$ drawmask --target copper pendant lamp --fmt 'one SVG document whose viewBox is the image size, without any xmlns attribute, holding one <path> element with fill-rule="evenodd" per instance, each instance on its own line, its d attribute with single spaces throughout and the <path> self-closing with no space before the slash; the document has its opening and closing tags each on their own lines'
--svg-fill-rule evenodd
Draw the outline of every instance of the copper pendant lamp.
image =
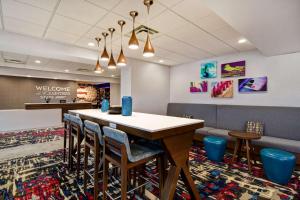
<svg viewBox="0 0 300 200">
<path fill-rule="evenodd" d="M 119 56 L 117 62 L 117 66 L 126 66 L 127 63 L 126 58 L 123 52 L 123 47 L 122 43 L 123 39 L 123 26 L 127 23 L 123 20 L 119 20 L 118 23 L 120 25 L 121 29 L 121 48 Z"/>
<path fill-rule="evenodd" d="M 108 33 L 104 32 L 102 34 L 104 38 L 104 43 L 105 41 L 104 45 L 103 54 L 102 52 L 101 59 L 103 61 L 108 61 L 109 59 L 109 57 L 106 46 L 106 38 L 108 35 Z"/>
<path fill-rule="evenodd" d="M 110 28 L 107 30 L 109 30 L 111 37 L 111 53 L 108 65 L 108 69 L 116 69 L 116 65 L 113 55 L 112 48 L 113 48 L 112 46 L 112 42 L 113 34 L 115 30 L 114 28 Z"/>
<path fill-rule="evenodd" d="M 99 59 L 99 53 L 98 56 L 96 64 L 94 71 L 96 73 L 102 73 L 103 71 L 103 69 L 100 64 Z M 100 45 L 101 38 L 97 37 L 94 39 L 97 41 L 98 49 Z"/>
<path fill-rule="evenodd" d="M 146 42 L 144 47 L 143 56 L 146 57 L 153 57 L 155 53 L 155 52 L 150 39 L 149 30 L 150 29 L 148 25 L 148 19 L 150 10 L 150 6 L 153 4 L 153 0 L 144 0 L 144 4 L 147 8 L 147 26 L 148 26 L 147 37 Z"/>
<path fill-rule="evenodd" d="M 133 19 L 133 27 L 131 36 L 129 42 L 129 49 L 135 50 L 139 48 L 139 44 L 138 40 L 136 36 L 135 29 L 135 19 L 138 15 L 138 12 L 136 11 L 132 11 L 129 13 L 130 15 Z"/>
</svg>

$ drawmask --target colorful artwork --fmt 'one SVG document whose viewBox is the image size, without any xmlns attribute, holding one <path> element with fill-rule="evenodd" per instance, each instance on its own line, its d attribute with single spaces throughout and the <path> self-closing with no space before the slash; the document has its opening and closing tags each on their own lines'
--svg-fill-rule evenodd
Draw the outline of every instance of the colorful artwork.
<svg viewBox="0 0 300 200">
<path fill-rule="evenodd" d="M 226 81 L 218 81 L 212 82 L 212 86 L 211 97 L 216 98 L 232 98 L 233 96 L 233 80 L 228 80 Z"/>
<path fill-rule="evenodd" d="M 267 91 L 267 84 L 268 80 L 266 76 L 264 77 L 251 78 L 239 79 L 238 82 L 239 92 L 243 93 L 244 92 L 258 92 Z"/>
<path fill-rule="evenodd" d="M 199 81 L 197 82 L 190 82 L 190 92 L 193 93 L 200 93 L 207 92 L 208 90 L 208 82 L 206 81 Z"/>
<path fill-rule="evenodd" d="M 216 78 L 217 76 L 217 63 L 216 61 L 212 61 L 212 62 L 203 63 L 201 64 L 200 77 L 203 78 Z"/>
<path fill-rule="evenodd" d="M 245 66 L 246 62 L 244 61 L 237 61 L 239 62 L 226 63 L 222 64 L 221 67 L 221 76 L 222 78 L 231 77 L 245 76 Z"/>
</svg>

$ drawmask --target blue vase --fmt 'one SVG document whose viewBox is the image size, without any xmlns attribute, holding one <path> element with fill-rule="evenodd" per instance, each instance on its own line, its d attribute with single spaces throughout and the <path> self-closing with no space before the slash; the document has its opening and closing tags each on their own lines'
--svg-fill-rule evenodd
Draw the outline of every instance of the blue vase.
<svg viewBox="0 0 300 200">
<path fill-rule="evenodd" d="M 122 99 L 122 115 L 125 116 L 131 116 L 132 114 L 132 97 L 128 96 L 123 96 Z"/>
<path fill-rule="evenodd" d="M 106 99 L 105 98 L 102 102 L 101 110 L 102 112 L 106 112 L 109 110 L 110 104 L 109 106 L 109 101 Z"/>
</svg>

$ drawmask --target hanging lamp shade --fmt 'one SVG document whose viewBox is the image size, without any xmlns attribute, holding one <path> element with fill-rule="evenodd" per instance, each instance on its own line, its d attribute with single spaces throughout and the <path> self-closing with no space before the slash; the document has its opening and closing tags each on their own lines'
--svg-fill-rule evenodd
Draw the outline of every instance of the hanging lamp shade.
<svg viewBox="0 0 300 200">
<path fill-rule="evenodd" d="M 124 20 L 119 20 L 118 23 L 120 25 L 121 31 L 121 46 L 120 44 L 121 48 L 120 52 L 117 62 L 117 66 L 126 66 L 127 63 L 126 58 L 123 51 L 123 47 L 122 43 L 123 39 L 123 26 L 126 24 Z"/>
<path fill-rule="evenodd" d="M 149 35 L 147 35 L 146 43 L 145 44 L 143 54 L 144 57 L 153 57 L 155 54 L 155 52 L 151 42 L 150 39 Z"/>
<path fill-rule="evenodd" d="M 99 57 L 100 52 L 99 52 L 96 64 L 94 71 L 96 73 L 102 73 L 104 71 L 101 65 L 100 66 Z M 101 38 L 97 37 L 95 39 L 97 42 L 98 49 L 100 46 L 100 44 Z"/>
<path fill-rule="evenodd" d="M 115 30 L 114 28 L 109 28 L 109 30 L 111 37 L 111 53 L 108 65 L 108 69 L 116 69 L 116 63 L 113 56 L 112 47 L 112 42 L 113 34 Z"/>
<path fill-rule="evenodd" d="M 132 11 L 129 13 L 130 15 L 133 19 L 133 27 L 131 35 L 128 46 L 130 49 L 135 50 L 139 48 L 139 44 L 138 40 L 136 36 L 135 29 L 135 19 L 138 15 L 138 12 L 136 11 Z"/>
<path fill-rule="evenodd" d="M 95 73 L 102 73 L 104 71 L 101 66 L 99 60 L 99 58 L 96 63 L 96 66 L 94 70 Z"/>
<path fill-rule="evenodd" d="M 108 61 L 109 59 L 109 55 L 107 51 L 106 44 L 106 38 L 108 35 L 108 33 L 104 32 L 102 34 L 104 38 L 104 43 L 105 41 L 103 52 L 101 56 L 101 60 L 104 61 Z"/>
<path fill-rule="evenodd" d="M 153 57 L 155 54 L 155 52 L 151 42 L 149 33 L 150 29 L 149 31 L 150 28 L 148 27 L 146 43 L 145 44 L 143 54 L 144 57 Z M 147 8 L 147 27 L 148 25 L 148 19 L 150 10 L 150 6 L 153 4 L 153 0 L 144 0 L 144 4 Z"/>
</svg>

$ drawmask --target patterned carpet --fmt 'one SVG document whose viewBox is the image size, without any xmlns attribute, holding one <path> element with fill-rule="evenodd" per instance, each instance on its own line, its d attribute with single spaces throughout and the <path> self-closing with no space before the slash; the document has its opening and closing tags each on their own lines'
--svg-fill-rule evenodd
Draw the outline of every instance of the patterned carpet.
<svg viewBox="0 0 300 200">
<path fill-rule="evenodd" d="M 62 161 L 62 150 L 28 155 L 23 157 L 0 161 L 0 199 L 8 200 L 14 199 L 18 200 L 37 199 L 88 199 L 92 199 L 93 193 L 91 186 L 88 186 L 87 192 L 82 190 L 83 183 L 82 179 L 76 180 L 74 172 L 70 173 Z M 264 179 L 263 171 L 260 164 L 256 165 L 253 170 L 253 176 L 247 173 L 247 166 L 244 159 L 232 166 L 228 165 L 231 155 L 226 154 L 224 163 L 215 163 L 208 160 L 205 156 L 205 151 L 197 147 L 193 147 L 190 152 L 190 160 L 191 172 L 202 199 L 208 200 L 212 199 L 221 200 L 233 199 L 258 200 L 270 199 L 275 200 L 281 200 L 300 199 L 300 172 L 296 171 L 288 185 L 284 186 L 277 185 Z M 158 197 L 157 179 L 158 181 L 157 172 L 154 162 L 148 164 L 144 173 L 144 177 L 148 178 L 153 183 L 146 186 L 147 190 Z M 182 182 L 179 182 L 174 200 L 191 199 Z M 119 194 L 119 180 L 112 176 L 109 191 L 116 198 Z M 139 194 L 135 193 L 128 196 L 128 199 L 153 199 L 153 196 Z M 30 141 L 46 141 L 42 139 L 31 139 L 27 140 L 15 133 L 15 138 L 22 138 L 22 142 L 26 143 Z M 53 136 L 61 136 L 60 132 L 52 131 Z M 46 134 L 46 138 L 51 137 Z M 92 164 L 92 159 L 88 162 Z"/>
</svg>

